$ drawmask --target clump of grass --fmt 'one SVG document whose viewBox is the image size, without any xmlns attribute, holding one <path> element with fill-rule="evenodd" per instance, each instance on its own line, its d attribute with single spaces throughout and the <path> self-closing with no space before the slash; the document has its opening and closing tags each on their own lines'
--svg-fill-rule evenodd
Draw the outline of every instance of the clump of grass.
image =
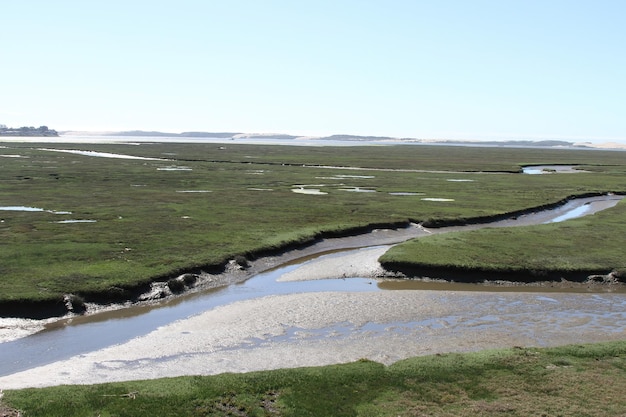
<svg viewBox="0 0 626 417">
<path fill-rule="evenodd" d="M 250 264 L 246 257 L 245 257 L 241 255 L 236 255 L 238 256 L 235 256 L 234 260 L 237 265 L 242 268 L 245 269 L 250 267 Z"/>
<path fill-rule="evenodd" d="M 87 310 L 87 306 L 84 298 L 79 295 L 73 294 L 67 294 L 64 298 L 65 304 L 68 311 L 78 314 L 84 314 Z"/>
<path fill-rule="evenodd" d="M 172 278 L 167 281 L 167 285 L 171 292 L 176 294 L 181 292 L 185 290 L 185 282 L 183 279 L 177 278 Z"/>
<path fill-rule="evenodd" d="M 187 273 L 181 277 L 183 281 L 186 286 L 190 286 L 194 285 L 198 278 L 197 274 Z"/>
</svg>

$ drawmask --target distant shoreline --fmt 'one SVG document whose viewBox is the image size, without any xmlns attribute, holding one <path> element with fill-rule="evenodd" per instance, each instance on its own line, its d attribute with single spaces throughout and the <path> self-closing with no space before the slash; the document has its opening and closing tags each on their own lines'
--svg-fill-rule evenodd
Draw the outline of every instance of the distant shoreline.
<svg viewBox="0 0 626 417">
<path fill-rule="evenodd" d="M 301 145 L 322 145 L 326 144 L 330 146 L 341 145 L 355 146 L 371 144 L 402 145 L 463 146 L 563 149 L 592 150 L 626 150 L 626 143 L 608 142 L 603 143 L 581 142 L 576 142 L 561 140 L 479 140 L 444 139 L 397 138 L 382 136 L 337 135 L 323 136 L 302 136 L 286 134 L 270 134 L 226 132 L 188 132 L 174 133 L 154 131 L 137 131 L 116 132 L 112 131 L 61 131 L 54 135 L 0 135 L 0 141 L 18 141 L 22 139 L 29 141 L 34 140 L 29 138 L 44 137 L 53 138 L 56 143 L 113 143 L 133 141 L 167 142 L 172 141 L 183 142 L 187 140 L 195 142 L 204 141 L 219 143 L 228 143 L 232 141 L 238 143 Z"/>
</svg>

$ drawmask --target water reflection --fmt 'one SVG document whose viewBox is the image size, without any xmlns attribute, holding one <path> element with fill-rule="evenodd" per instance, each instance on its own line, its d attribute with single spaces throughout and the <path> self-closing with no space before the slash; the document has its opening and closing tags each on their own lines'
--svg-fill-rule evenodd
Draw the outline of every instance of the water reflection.
<svg viewBox="0 0 626 417">
<path fill-rule="evenodd" d="M 579 168 L 578 166 L 574 165 L 539 165 L 535 166 L 526 166 L 522 168 L 524 174 L 536 175 L 540 174 L 563 173 L 576 173 L 589 172 Z"/>
<path fill-rule="evenodd" d="M 103 152 L 92 151 L 74 150 L 55 149 L 47 148 L 38 148 L 38 150 L 55 152 L 59 152 L 75 154 L 86 156 L 99 157 L 119 159 L 151 160 L 162 161 L 167 159 L 135 156 L 122 154 Z"/>
</svg>

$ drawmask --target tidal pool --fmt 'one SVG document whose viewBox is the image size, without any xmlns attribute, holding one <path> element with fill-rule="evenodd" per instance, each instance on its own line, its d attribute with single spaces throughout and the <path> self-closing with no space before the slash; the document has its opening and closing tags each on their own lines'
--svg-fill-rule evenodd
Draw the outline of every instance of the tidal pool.
<svg viewBox="0 0 626 417">
<path fill-rule="evenodd" d="M 77 219 L 76 220 L 72 219 L 70 219 L 66 220 L 56 221 L 55 223 L 63 224 L 82 223 L 96 223 L 97 221 L 98 220 L 93 220 L 87 219 L 83 220 Z"/>
<path fill-rule="evenodd" d="M 374 193 L 378 192 L 374 189 L 366 187 L 358 187 L 354 186 L 356 187 L 345 188 L 341 188 L 342 191 L 352 192 L 367 193 Z"/>
<path fill-rule="evenodd" d="M 389 192 L 390 195 L 399 196 L 413 196 L 424 195 L 424 193 L 412 192 Z"/>
<path fill-rule="evenodd" d="M 329 193 L 323 191 L 318 188 L 303 188 L 307 186 L 301 186 L 303 187 L 293 188 L 292 187 L 291 191 L 298 194 L 319 195 L 325 195 Z"/>
<path fill-rule="evenodd" d="M 113 153 L 101 152 L 93 151 L 71 150 L 56 149 L 46 148 L 38 148 L 38 150 L 76 154 L 81 155 L 95 157 L 99 157 L 121 159 L 149 160 L 162 161 L 167 159 L 135 156 Z"/>
<path fill-rule="evenodd" d="M 41 208 L 40 208 L 24 206 L 0 206 L 0 210 L 5 211 L 17 211 L 36 212 L 40 212 L 47 211 Z"/>
<path fill-rule="evenodd" d="M 538 165 L 536 166 L 525 166 L 522 170 L 524 174 L 538 175 L 539 174 L 564 173 L 580 173 L 589 172 L 580 169 L 575 165 Z"/>
<path fill-rule="evenodd" d="M 161 167 L 157 168 L 157 171 L 192 171 L 192 168 L 185 166 L 167 166 L 165 167 Z"/>
<path fill-rule="evenodd" d="M 420 199 L 424 201 L 443 202 L 450 202 L 455 201 L 454 199 L 446 198 L 427 197 L 426 198 L 422 198 Z"/>
<path fill-rule="evenodd" d="M 41 208 L 25 206 L 0 206 L 0 211 L 13 211 L 36 212 L 46 212 L 56 214 L 73 214 L 69 211 L 59 211 L 49 210 Z"/>
</svg>

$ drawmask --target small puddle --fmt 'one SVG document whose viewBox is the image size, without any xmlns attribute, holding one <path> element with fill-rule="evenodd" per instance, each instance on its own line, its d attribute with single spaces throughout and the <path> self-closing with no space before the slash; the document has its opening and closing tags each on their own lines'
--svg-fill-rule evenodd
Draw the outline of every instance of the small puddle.
<svg viewBox="0 0 626 417">
<path fill-rule="evenodd" d="M 424 201 L 441 202 L 451 202 L 455 201 L 454 199 L 446 198 L 428 197 L 424 198 L 422 198 L 420 199 Z"/>
<path fill-rule="evenodd" d="M 157 168 L 157 171 L 192 171 L 192 168 L 185 166 L 167 166 L 165 167 L 161 167 Z"/>
<path fill-rule="evenodd" d="M 12 211 L 35 212 L 45 212 L 62 215 L 67 214 L 73 214 L 68 211 L 59 211 L 49 210 L 41 208 L 25 206 L 0 206 L 0 211 Z"/>
<path fill-rule="evenodd" d="M 583 170 L 579 169 L 577 165 L 539 165 L 535 166 L 526 166 L 521 169 L 524 174 L 537 175 L 543 174 L 564 173 L 579 173 L 590 172 Z"/>
<path fill-rule="evenodd" d="M 70 219 L 66 220 L 56 221 L 55 223 L 63 224 L 80 223 L 95 223 L 98 221 L 96 220 L 91 220 L 87 219 L 83 220 L 78 219 L 74 220 L 73 219 Z"/>
<path fill-rule="evenodd" d="M 560 222 L 576 218 L 581 217 L 588 213 L 592 208 L 590 204 L 589 204 L 576 208 L 545 223 L 553 223 Z"/>
<path fill-rule="evenodd" d="M 339 190 L 351 192 L 368 193 L 374 193 L 378 192 L 374 189 L 357 187 L 353 187 L 349 188 L 342 188 Z"/>
<path fill-rule="evenodd" d="M 292 192 L 301 194 L 312 195 L 327 195 L 328 193 L 315 188 L 307 188 L 301 187 L 299 188 L 292 188 Z"/>
<path fill-rule="evenodd" d="M 424 195 L 424 193 L 412 192 L 389 192 L 390 195 L 397 196 L 415 196 Z"/>
<path fill-rule="evenodd" d="M 0 210 L 5 211 L 16 211 L 37 212 L 43 212 L 47 210 L 40 208 L 24 206 L 0 206 Z"/>
</svg>

